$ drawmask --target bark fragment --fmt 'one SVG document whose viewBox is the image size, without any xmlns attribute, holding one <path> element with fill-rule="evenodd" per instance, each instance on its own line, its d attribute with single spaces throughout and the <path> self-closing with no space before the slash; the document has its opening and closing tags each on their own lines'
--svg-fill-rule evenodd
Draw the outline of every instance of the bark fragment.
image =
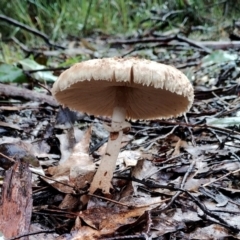
<svg viewBox="0 0 240 240">
<path fill-rule="evenodd" d="M 11 238 L 20 235 L 28 233 L 30 225 L 32 209 L 32 193 L 31 176 L 31 172 L 28 167 L 28 164 L 24 163 L 20 161 L 18 161 L 6 172 L 3 184 L 2 193 L 2 198 L 0 202 L 0 230 L 6 238 Z M 21 240 L 27 240 L 29 237 L 22 237 Z"/>
</svg>

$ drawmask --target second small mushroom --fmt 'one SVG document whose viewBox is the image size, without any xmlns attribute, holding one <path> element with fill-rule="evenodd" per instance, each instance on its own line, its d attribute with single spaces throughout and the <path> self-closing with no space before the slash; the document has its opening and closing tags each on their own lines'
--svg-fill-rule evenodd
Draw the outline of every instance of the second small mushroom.
<svg viewBox="0 0 240 240">
<path fill-rule="evenodd" d="M 117 158 L 120 151 L 121 141 L 124 131 L 131 126 L 125 119 L 159 119 L 170 118 L 179 116 L 188 111 L 192 104 L 194 98 L 193 87 L 185 75 L 180 71 L 171 66 L 143 59 L 133 58 L 105 58 L 85 61 L 74 65 L 69 69 L 63 72 L 53 86 L 52 92 L 56 99 L 62 104 L 74 110 L 85 112 L 89 114 L 105 116 L 112 116 L 112 122 L 110 126 L 104 126 L 110 133 L 105 155 L 102 157 L 100 165 L 94 177 L 89 190 L 92 194 L 96 189 L 101 189 L 103 193 L 109 193 L 111 186 L 111 182 L 115 168 Z"/>
</svg>

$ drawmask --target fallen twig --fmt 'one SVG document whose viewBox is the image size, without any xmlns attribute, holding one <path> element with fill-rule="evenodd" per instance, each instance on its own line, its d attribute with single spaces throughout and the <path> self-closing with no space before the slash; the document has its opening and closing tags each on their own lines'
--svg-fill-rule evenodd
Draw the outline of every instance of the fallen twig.
<svg viewBox="0 0 240 240">
<path fill-rule="evenodd" d="M 216 50 L 223 49 L 221 50 L 232 49 L 240 49 L 240 41 L 194 41 L 185 37 L 177 35 L 173 35 L 175 36 L 157 37 L 141 38 L 125 40 L 113 40 L 109 42 L 112 47 L 112 45 L 123 44 L 129 45 L 136 44 L 159 43 L 170 45 L 172 44 L 168 43 L 172 41 L 177 41 L 186 43 L 203 51 L 207 53 L 211 53 L 212 50 Z M 140 49 L 144 48 L 142 45 Z M 177 43 L 173 44 L 176 45 L 176 44 Z M 136 49 L 133 50 L 136 51 Z"/>
<path fill-rule="evenodd" d="M 19 97 L 30 100 L 36 101 L 45 102 L 52 106 L 56 107 L 59 106 L 59 105 L 53 97 L 42 93 L 40 93 L 30 90 L 27 89 L 14 86 L 3 84 L 0 83 L 0 95 L 3 96 L 3 95 L 9 97 Z"/>
<path fill-rule="evenodd" d="M 61 49 L 65 49 L 65 47 L 55 44 L 50 41 L 48 36 L 45 34 L 20 22 L 14 19 L 4 15 L 0 14 L 0 20 L 4 21 L 10 24 L 21 28 L 43 39 L 46 43 L 47 44 L 52 47 Z"/>
<path fill-rule="evenodd" d="M 233 49 L 239 49 L 240 47 L 240 41 L 204 41 L 200 42 L 196 42 L 199 43 L 205 46 L 206 47 L 216 50 L 220 49 L 224 50 Z"/>
<path fill-rule="evenodd" d="M 76 55 L 87 54 L 91 54 L 94 52 L 90 50 L 85 48 L 72 48 L 68 49 L 52 50 L 40 50 L 32 48 L 29 48 L 22 43 L 16 38 L 14 37 L 12 37 L 7 40 L 11 40 L 18 45 L 21 49 L 22 50 L 28 54 L 41 54 L 47 57 L 60 57 L 63 55 Z"/>
<path fill-rule="evenodd" d="M 164 44 L 175 40 L 180 42 L 184 42 L 191 46 L 192 46 L 207 53 L 211 53 L 212 50 L 203 45 L 202 42 L 196 42 L 182 36 L 176 35 L 171 35 L 169 36 L 159 37 L 154 37 L 138 39 L 122 40 L 115 40 L 108 42 L 111 44 L 109 45 L 124 44 L 129 44 L 127 45 L 142 43 L 158 43 L 160 42 Z"/>
<path fill-rule="evenodd" d="M 212 210 L 207 209 L 205 205 L 201 203 L 201 202 L 198 198 L 193 195 L 188 191 L 181 188 L 175 187 L 171 185 L 163 185 L 153 182 L 155 181 L 149 180 L 141 180 L 134 178 L 132 178 L 132 181 L 135 181 L 144 185 L 150 188 L 158 188 L 167 189 L 175 191 L 179 191 L 184 193 L 189 196 L 192 201 L 208 216 L 217 220 L 219 221 L 215 223 L 217 223 L 223 226 L 236 233 L 240 232 L 240 229 L 236 227 L 231 225 L 221 217 L 213 212 Z M 153 211 L 156 212 L 158 212 L 158 210 Z M 209 221 L 209 218 L 208 219 Z"/>
<path fill-rule="evenodd" d="M 232 174 L 238 173 L 240 170 L 240 169 L 237 169 L 237 170 L 229 172 L 228 173 L 224 175 L 209 182 L 201 186 L 204 187 L 211 185 L 211 184 L 220 180 Z"/>
</svg>

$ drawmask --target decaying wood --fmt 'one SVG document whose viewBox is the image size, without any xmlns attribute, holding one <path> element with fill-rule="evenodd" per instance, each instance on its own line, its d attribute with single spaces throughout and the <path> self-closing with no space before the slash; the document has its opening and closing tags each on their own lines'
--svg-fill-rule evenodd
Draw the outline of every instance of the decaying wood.
<svg viewBox="0 0 240 240">
<path fill-rule="evenodd" d="M 21 88 L 14 86 L 2 84 L 0 82 L 0 95 L 4 95 L 10 97 L 22 97 L 22 98 L 30 100 L 35 101 L 45 102 L 54 107 L 59 105 L 53 97 L 42 93 L 40 93 L 30 90 L 23 88 Z"/>
<path fill-rule="evenodd" d="M 6 173 L 4 180 L 2 192 L 2 198 L 0 204 L 0 231 L 6 238 L 10 238 L 25 234 L 29 232 L 31 218 L 32 208 L 32 196 L 31 173 L 27 164 L 17 161 Z M 27 240 L 29 237 L 22 237 L 21 240 Z"/>
</svg>

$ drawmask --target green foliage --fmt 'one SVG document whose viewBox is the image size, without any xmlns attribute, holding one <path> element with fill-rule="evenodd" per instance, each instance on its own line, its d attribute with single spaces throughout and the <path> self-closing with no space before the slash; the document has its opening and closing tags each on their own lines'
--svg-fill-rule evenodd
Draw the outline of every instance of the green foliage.
<svg viewBox="0 0 240 240">
<path fill-rule="evenodd" d="M 86 34 L 91 34 L 95 31 L 100 31 L 106 33 L 127 33 L 133 29 L 137 29 L 141 20 L 149 16 L 149 10 L 152 7 L 156 7 L 163 3 L 162 1 L 152 0 L 141 1 L 109 0 L 78 0 L 72 1 L 58 0 L 54 1 L 40 0 L 23 0 L 19 1 L 11 0 L 0 0 L 0 13 L 13 18 L 29 26 L 37 29 L 49 35 L 52 40 L 64 39 L 65 37 L 70 35 L 79 37 L 83 34 L 82 30 L 84 29 Z M 27 32 L 15 27 L 10 28 L 4 23 L 3 30 L 6 35 L 21 37 L 21 40 L 33 40 L 34 36 L 33 36 Z M 91 5 L 89 9 L 89 4 Z"/>
<path fill-rule="evenodd" d="M 53 75 L 51 71 L 42 71 L 45 67 L 45 66 L 39 64 L 33 60 L 29 58 L 22 60 L 18 62 L 18 65 L 21 65 L 21 68 L 11 64 L 1 63 L 0 64 L 0 82 L 3 83 L 23 83 L 28 81 L 24 72 L 25 71 L 35 71 L 32 75 L 34 78 L 40 81 L 45 82 L 45 81 L 49 82 L 53 82 L 55 81 L 57 77 Z M 40 71 L 36 71 L 39 70 L 41 70 Z"/>
<path fill-rule="evenodd" d="M 63 46 L 67 43 L 66 39 L 70 40 L 90 36 L 96 36 L 101 35 L 107 38 L 110 34 L 119 35 L 133 35 L 137 32 L 146 34 L 153 29 L 161 34 L 174 28 L 179 29 L 188 36 L 193 26 L 199 26 L 207 30 L 195 31 L 190 37 L 199 39 L 199 35 L 204 35 L 209 39 L 219 39 L 227 26 L 232 26 L 232 21 L 238 19 L 238 14 L 240 10 L 240 0 L 179 0 L 78 0 L 71 1 L 61 0 L 23 0 L 19 1 L 13 0 L 0 0 L 0 14 L 5 15 L 46 34 L 50 40 Z M 21 43 L 31 49 L 36 46 L 40 47 L 46 44 L 41 38 L 25 30 L 0 20 L 0 61 L 8 63 L 15 62 L 22 58 L 23 52 L 17 44 L 5 41 L 7 39 L 16 39 Z M 77 59 L 72 59 L 73 63 Z"/>
<path fill-rule="evenodd" d="M 1 63 L 0 66 L 0 75 L 1 83 L 9 83 L 13 82 L 20 83 L 26 82 L 26 77 L 22 70 L 22 69 L 19 68 L 12 65 L 7 64 L 3 63 Z"/>
<path fill-rule="evenodd" d="M 20 64 L 21 64 L 22 69 L 26 71 L 30 71 L 33 70 L 37 72 L 34 73 L 32 74 L 34 78 L 40 81 L 44 81 L 53 82 L 55 81 L 57 77 L 53 75 L 51 71 L 37 71 L 35 70 L 42 70 L 46 67 L 44 66 L 39 64 L 33 60 L 29 58 L 25 58 L 27 59 L 20 60 L 19 63 Z"/>
<path fill-rule="evenodd" d="M 216 22 L 225 17 L 233 19 L 238 13 L 240 4 L 240 0 L 230 0 L 226 1 L 216 0 L 205 0 L 201 1 L 195 0 L 171 0 L 167 1 L 161 0 L 77 0 L 73 1 L 57 0 L 53 1 L 45 0 L 23 0 L 19 1 L 11 0 L 0 0 L 0 13 L 13 18 L 31 27 L 39 30 L 49 35 L 50 39 L 54 41 L 60 41 L 68 36 L 73 36 L 80 37 L 95 33 L 100 31 L 106 34 L 116 34 L 121 33 L 125 34 L 137 30 L 141 27 L 147 29 L 152 26 L 153 21 L 147 21 L 141 25 L 142 20 L 152 17 L 150 10 L 157 10 L 155 17 L 161 17 L 162 12 L 167 13 L 176 10 L 183 10 L 175 20 L 181 23 L 183 20 L 198 24 L 203 24 Z M 39 39 L 26 31 L 9 25 L 5 23 L 0 22 L 3 35 L 9 37 L 16 37 L 23 42 L 31 40 L 35 44 Z"/>
<path fill-rule="evenodd" d="M 236 53 L 230 53 L 226 51 L 220 50 L 216 50 L 211 53 L 212 54 L 206 55 L 206 56 L 202 58 L 202 65 L 207 67 L 208 66 L 215 64 L 218 64 L 222 63 L 222 64 L 226 63 L 226 64 L 230 62 L 231 61 L 236 61 L 238 57 L 238 54 Z"/>
</svg>

